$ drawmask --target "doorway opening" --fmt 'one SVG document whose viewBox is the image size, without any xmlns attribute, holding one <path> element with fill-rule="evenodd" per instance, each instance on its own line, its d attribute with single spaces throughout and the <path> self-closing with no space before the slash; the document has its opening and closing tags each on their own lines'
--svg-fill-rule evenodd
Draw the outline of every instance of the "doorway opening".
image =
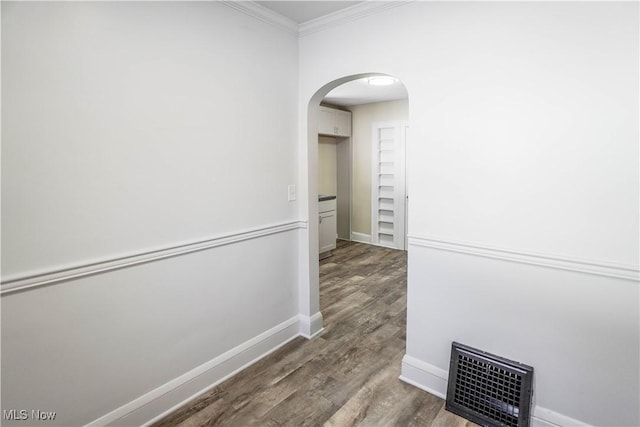
<svg viewBox="0 0 640 427">
<path fill-rule="evenodd" d="M 311 99 L 308 109 L 308 229 L 308 259 L 309 289 L 301 291 L 301 307 L 309 303 L 308 333 L 305 333 L 304 315 L 302 316 L 301 329 L 303 335 L 313 336 L 322 330 L 322 318 L 319 301 L 319 254 L 326 250 L 326 229 L 330 223 L 324 208 L 319 207 L 318 196 L 335 196 L 335 230 L 332 235 L 341 242 L 351 241 L 401 250 L 406 250 L 407 196 L 406 185 L 405 146 L 408 124 L 408 97 L 406 87 L 397 79 L 380 73 L 368 73 L 341 78 L 322 87 Z M 392 89 L 372 86 L 370 81 L 380 77 L 395 82 L 396 95 L 389 95 Z M 333 112 L 326 109 L 335 111 L 336 116 L 351 115 L 347 130 L 335 117 L 332 126 L 327 126 L 325 118 Z M 352 90 L 359 87 L 361 96 Z M 314 220 L 317 214 L 319 221 Z"/>
</svg>

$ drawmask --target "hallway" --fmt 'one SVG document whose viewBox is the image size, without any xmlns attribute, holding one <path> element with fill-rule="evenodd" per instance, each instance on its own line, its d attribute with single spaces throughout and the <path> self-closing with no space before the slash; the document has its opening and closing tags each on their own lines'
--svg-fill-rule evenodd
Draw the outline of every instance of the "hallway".
<svg viewBox="0 0 640 427">
<path fill-rule="evenodd" d="M 155 426 L 302 426 L 447 426 L 458 427 L 475 425 L 444 410 L 443 400 L 398 380 L 401 361 L 405 348 L 406 297 L 406 252 L 357 243 L 342 242 L 330 257 L 320 262 L 321 305 L 326 331 L 311 341 L 298 337 L 262 360 L 160 421 Z"/>
</svg>

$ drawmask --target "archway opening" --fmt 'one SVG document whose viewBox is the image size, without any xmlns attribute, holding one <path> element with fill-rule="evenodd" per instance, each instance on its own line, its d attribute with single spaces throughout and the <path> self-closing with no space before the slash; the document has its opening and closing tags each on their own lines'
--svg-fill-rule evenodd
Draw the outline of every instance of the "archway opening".
<svg viewBox="0 0 640 427">
<path fill-rule="evenodd" d="M 338 191 L 343 197 L 339 204 L 349 209 L 347 214 L 342 211 L 339 235 L 340 239 L 396 248 L 402 250 L 406 249 L 407 200 L 406 193 L 404 160 L 406 153 L 403 148 L 394 150 L 387 137 L 406 139 L 408 124 L 408 97 L 405 85 L 393 76 L 380 73 L 363 73 L 337 79 L 323 86 L 316 92 L 308 103 L 307 128 L 307 184 L 308 204 L 307 208 L 309 221 L 307 230 L 308 260 L 301 266 L 308 279 L 308 289 L 301 289 L 301 333 L 309 338 L 321 332 L 323 325 L 320 303 L 319 257 L 321 249 L 319 239 L 321 222 L 318 195 L 326 192 L 326 185 L 319 176 L 320 168 L 319 145 L 332 135 L 320 130 L 321 110 L 328 107 L 343 110 L 351 110 L 358 114 L 385 103 L 399 100 L 381 97 L 376 99 L 376 87 L 372 83 L 370 96 L 362 99 L 355 98 L 343 100 L 339 99 L 339 88 L 359 82 L 366 85 L 376 78 L 384 78 L 399 82 L 405 91 L 406 117 L 371 115 L 376 122 L 367 124 L 369 135 L 355 134 L 364 122 L 354 117 L 353 136 L 338 132 L 335 151 L 352 155 L 347 163 L 351 169 L 347 175 L 349 180 L 347 202 L 344 197 L 345 191 Z M 384 166 L 393 163 L 402 167 L 394 172 L 403 178 L 394 182 L 393 171 L 376 169 L 376 164 Z M 360 148 L 364 147 L 370 151 L 354 149 L 356 137 Z M 364 190 L 356 187 L 366 180 L 368 184 Z M 348 234 L 345 230 L 345 221 L 348 225 Z M 379 146 L 375 147 L 377 137 Z M 348 188 L 341 183 L 342 189 Z M 394 231 L 397 238 L 392 238 Z M 341 161 L 338 157 L 338 167 Z"/>
</svg>

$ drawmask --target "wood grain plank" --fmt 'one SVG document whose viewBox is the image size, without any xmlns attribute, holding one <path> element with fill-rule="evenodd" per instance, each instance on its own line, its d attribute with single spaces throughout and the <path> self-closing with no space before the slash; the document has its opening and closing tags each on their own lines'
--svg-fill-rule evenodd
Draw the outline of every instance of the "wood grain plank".
<svg viewBox="0 0 640 427">
<path fill-rule="evenodd" d="M 320 262 L 320 302 L 325 324 L 325 332 L 310 341 L 299 337 L 153 425 L 157 427 L 246 426 L 376 426 L 469 427 L 475 424 L 446 411 L 443 400 L 398 380 L 402 357 L 405 353 L 406 309 L 406 252 L 357 243 L 340 241 L 332 256 Z"/>
</svg>

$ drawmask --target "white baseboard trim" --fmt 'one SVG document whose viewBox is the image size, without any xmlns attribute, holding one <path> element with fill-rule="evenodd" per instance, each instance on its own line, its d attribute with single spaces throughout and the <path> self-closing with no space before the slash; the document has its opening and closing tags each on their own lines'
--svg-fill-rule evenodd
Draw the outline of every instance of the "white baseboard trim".
<svg viewBox="0 0 640 427">
<path fill-rule="evenodd" d="M 205 392 L 241 371 L 271 353 L 300 335 L 299 330 L 299 316 L 295 316 L 290 319 L 258 335 L 228 351 L 120 407 L 87 424 L 89 426 L 124 425 L 147 425 L 160 419 L 194 398 Z"/>
<path fill-rule="evenodd" d="M 355 232 L 351 232 L 351 240 L 357 242 L 370 244 L 372 243 L 372 239 L 371 235 Z"/>
<path fill-rule="evenodd" d="M 398 250 L 400 250 L 403 248 L 398 248 L 392 245 L 384 244 L 378 242 L 374 242 L 372 236 L 364 233 L 352 232 L 351 235 L 351 241 L 368 244 L 380 247 Z"/>
<path fill-rule="evenodd" d="M 550 422 L 539 419 L 534 416 L 531 419 L 530 427 L 560 427 L 560 425 L 551 423 Z"/>
<path fill-rule="evenodd" d="M 400 379 L 405 382 L 439 397 L 445 400 L 446 396 L 448 372 L 432 365 L 405 354 L 402 360 L 402 366 Z"/>
<path fill-rule="evenodd" d="M 415 358 L 411 356 L 405 355 L 402 360 L 402 370 L 399 379 L 407 383 L 443 399 L 446 399 L 447 386 L 448 382 L 448 372 L 435 366 Z M 591 427 L 589 424 L 545 408 L 536 405 L 533 409 L 532 423 L 532 427 Z"/>
<path fill-rule="evenodd" d="M 373 245 L 385 248 L 397 250 L 399 250 L 401 249 L 391 244 L 386 244 L 378 242 L 379 243 L 372 243 Z"/>
<path fill-rule="evenodd" d="M 323 317 L 320 311 L 311 316 L 299 315 L 299 333 L 303 338 L 311 339 L 317 336 L 324 331 L 323 324 Z"/>
<path fill-rule="evenodd" d="M 559 413 L 539 406 L 535 406 L 533 412 L 532 423 L 532 427 L 561 427 L 565 426 L 569 427 L 591 427 L 590 424 L 584 422 Z"/>
</svg>

